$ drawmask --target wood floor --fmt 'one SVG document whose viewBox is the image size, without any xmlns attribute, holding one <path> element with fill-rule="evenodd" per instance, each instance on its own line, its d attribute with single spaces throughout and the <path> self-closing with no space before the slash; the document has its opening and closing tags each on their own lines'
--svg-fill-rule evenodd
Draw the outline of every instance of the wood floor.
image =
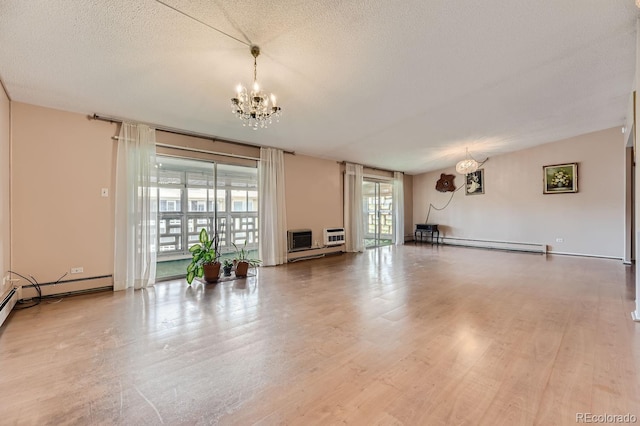
<svg viewBox="0 0 640 426">
<path fill-rule="evenodd" d="M 14 312 L 0 330 L 0 424 L 125 424 L 129 425 L 188 424 L 250 424 L 477 425 L 576 425 L 576 413 L 635 415 L 640 423 L 640 323 L 631 322 L 634 296 L 633 271 L 619 261 L 503 252 L 445 246 L 407 245 L 259 269 L 258 276 L 247 280 L 189 287 L 183 280 L 160 283 L 148 291 L 104 293 L 44 301 L 39 307 Z"/>
</svg>

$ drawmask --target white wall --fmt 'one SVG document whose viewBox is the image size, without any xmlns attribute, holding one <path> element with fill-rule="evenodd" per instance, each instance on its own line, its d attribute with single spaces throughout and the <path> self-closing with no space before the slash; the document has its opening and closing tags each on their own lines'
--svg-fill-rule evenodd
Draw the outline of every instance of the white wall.
<svg viewBox="0 0 640 426">
<path fill-rule="evenodd" d="M 10 267 L 10 161 L 10 102 L 8 96 L 0 83 L 0 271 L 1 277 L 5 276 Z"/>
<path fill-rule="evenodd" d="M 428 223 L 437 223 L 446 236 L 484 240 L 545 244 L 553 252 L 622 258 L 624 249 L 625 167 L 625 150 L 620 127 L 609 129 L 490 158 L 484 166 L 485 193 L 481 195 L 465 195 L 464 188 L 455 193 L 450 205 L 443 211 L 432 210 Z M 441 193 L 435 190 L 435 185 L 442 172 L 456 174 L 455 186 L 463 185 L 463 177 L 451 169 L 414 176 L 413 192 L 414 206 L 414 223 L 425 223 L 429 202 L 440 208 L 449 200 L 451 193 Z M 579 193 L 543 195 L 542 166 L 578 162 Z M 556 242 L 556 238 L 562 238 L 564 242 Z"/>
</svg>

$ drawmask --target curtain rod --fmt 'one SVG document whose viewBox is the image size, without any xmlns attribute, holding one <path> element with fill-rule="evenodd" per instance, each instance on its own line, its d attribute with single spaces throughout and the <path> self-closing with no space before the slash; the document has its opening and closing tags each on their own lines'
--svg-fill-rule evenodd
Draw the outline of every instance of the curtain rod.
<svg viewBox="0 0 640 426">
<path fill-rule="evenodd" d="M 222 156 L 234 158 L 258 161 L 261 159 L 259 158 L 241 155 L 224 153 L 220 152 L 210 151 L 192 148 L 180 147 L 159 143 L 156 143 L 156 146 L 178 150 L 191 152 L 195 152 Z"/>
<path fill-rule="evenodd" d="M 211 140 L 213 142 L 217 141 L 246 147 L 259 148 L 270 148 L 281 149 L 278 148 L 247 143 L 223 139 L 210 135 L 162 126 L 150 123 L 142 123 L 154 128 L 157 130 L 169 133 L 186 136 L 195 137 Z M 116 117 L 105 116 L 93 113 L 93 115 L 89 115 L 89 119 L 91 119 L 119 124 L 128 120 Z M 288 154 L 295 155 L 295 151 L 289 151 L 283 150 L 284 153 Z"/>
<path fill-rule="evenodd" d="M 380 171 L 394 173 L 398 171 L 399 170 L 392 170 L 384 169 L 376 167 L 366 165 L 358 163 L 354 163 L 346 161 L 337 161 L 338 164 L 344 164 L 342 165 L 349 163 L 362 165 L 364 169 L 365 168 L 366 168 Z M 404 174 L 406 173 L 402 172 L 400 172 Z"/>
</svg>

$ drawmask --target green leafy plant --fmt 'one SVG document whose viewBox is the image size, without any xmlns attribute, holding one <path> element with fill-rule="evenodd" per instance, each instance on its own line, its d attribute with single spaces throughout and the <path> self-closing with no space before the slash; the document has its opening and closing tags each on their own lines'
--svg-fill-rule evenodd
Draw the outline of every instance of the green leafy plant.
<svg viewBox="0 0 640 426">
<path fill-rule="evenodd" d="M 256 266 L 261 263 L 261 259 L 256 259 L 248 258 L 248 254 L 246 248 L 246 239 L 242 247 L 243 248 L 239 248 L 235 243 L 231 243 L 234 247 L 236 251 L 235 258 L 234 256 L 234 261 L 239 262 L 247 262 L 252 266 Z"/>
<path fill-rule="evenodd" d="M 199 237 L 199 242 L 189 248 L 192 258 L 191 262 L 188 266 L 186 279 L 189 284 L 191 284 L 195 277 L 202 278 L 204 274 L 204 265 L 218 262 L 219 250 L 218 251 L 219 238 L 216 230 L 211 237 L 204 227 L 200 232 Z"/>
<path fill-rule="evenodd" d="M 223 263 L 223 270 L 224 276 L 230 276 L 233 266 L 233 262 L 229 259 L 225 259 Z"/>
</svg>

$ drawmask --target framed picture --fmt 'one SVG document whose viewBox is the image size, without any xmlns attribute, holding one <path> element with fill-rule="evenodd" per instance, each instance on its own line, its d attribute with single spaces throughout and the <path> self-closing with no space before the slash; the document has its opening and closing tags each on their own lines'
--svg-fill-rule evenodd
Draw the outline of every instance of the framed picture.
<svg viewBox="0 0 640 426">
<path fill-rule="evenodd" d="M 467 195 L 484 194 L 484 169 L 480 169 L 476 171 L 468 174 L 466 176 L 465 194 Z"/>
<path fill-rule="evenodd" d="M 543 175 L 544 183 L 543 192 L 544 194 L 567 193 L 573 193 L 578 192 L 578 167 L 577 163 L 569 163 L 565 164 L 543 166 Z"/>
</svg>

